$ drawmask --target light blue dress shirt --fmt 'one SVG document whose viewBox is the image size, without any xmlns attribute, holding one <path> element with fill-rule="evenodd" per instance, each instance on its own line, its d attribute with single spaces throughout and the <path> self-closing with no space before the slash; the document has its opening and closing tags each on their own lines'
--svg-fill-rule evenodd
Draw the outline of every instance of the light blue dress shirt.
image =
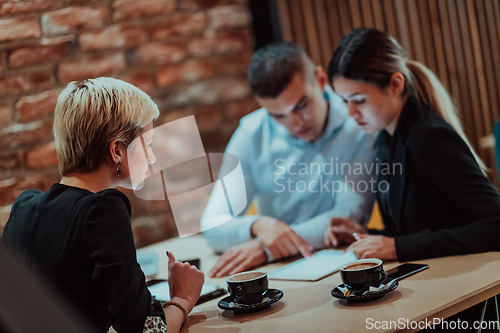
<svg viewBox="0 0 500 333">
<path fill-rule="evenodd" d="M 247 205 L 241 214 L 218 226 L 204 231 L 204 236 L 208 244 L 217 252 L 224 252 L 230 247 L 251 240 L 251 226 L 259 217 L 267 216 L 275 218 L 291 226 L 293 230 L 316 249 L 324 248 L 324 234 L 332 217 L 352 218 L 366 225 L 373 207 L 376 184 L 376 175 L 372 175 L 375 155 L 373 148 L 375 134 L 365 134 L 353 119 L 348 117 L 348 111 L 341 98 L 327 85 L 325 96 L 329 102 L 329 111 L 328 122 L 322 137 L 311 144 L 291 135 L 287 129 L 272 118 L 263 107 L 242 118 L 226 149 L 226 153 L 234 154 L 239 158 L 243 172 L 246 189 Z M 218 204 L 227 208 L 227 202 L 220 200 L 214 200 L 214 193 L 202 218 L 202 225 L 216 224 L 216 220 L 222 217 L 216 213 Z M 243 215 L 253 201 L 260 215 Z"/>
</svg>

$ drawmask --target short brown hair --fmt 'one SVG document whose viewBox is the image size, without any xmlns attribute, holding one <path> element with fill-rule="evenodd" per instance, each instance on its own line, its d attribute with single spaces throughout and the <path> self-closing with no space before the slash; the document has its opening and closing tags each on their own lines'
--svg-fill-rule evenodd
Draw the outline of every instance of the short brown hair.
<svg viewBox="0 0 500 333">
<path fill-rule="evenodd" d="M 276 98 L 287 88 L 295 74 L 299 73 L 304 75 L 308 82 L 315 83 L 315 68 L 314 64 L 307 54 L 299 45 L 289 42 L 276 42 L 260 48 L 253 56 L 248 71 L 248 81 L 254 95 L 263 98 Z"/>
<path fill-rule="evenodd" d="M 114 140 L 120 141 L 127 146 L 136 138 L 144 127 L 159 116 L 159 111 L 156 105 L 147 94 L 129 83 L 113 78 L 100 77 L 79 82 L 75 81 L 68 84 L 59 96 L 55 110 L 54 123 L 53 127 L 56 147 L 59 163 L 59 170 L 63 176 L 75 172 L 87 173 L 95 171 L 106 161 L 109 144 Z"/>
</svg>

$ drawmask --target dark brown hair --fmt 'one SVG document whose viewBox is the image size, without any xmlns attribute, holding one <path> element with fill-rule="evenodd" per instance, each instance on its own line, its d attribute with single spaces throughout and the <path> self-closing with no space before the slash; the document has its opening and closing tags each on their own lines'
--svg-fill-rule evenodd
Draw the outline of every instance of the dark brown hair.
<svg viewBox="0 0 500 333">
<path fill-rule="evenodd" d="M 451 97 L 434 73 L 421 63 L 406 58 L 402 48 L 395 39 L 386 33 L 375 29 L 361 28 L 354 30 L 345 37 L 335 51 L 328 67 L 328 76 L 331 81 L 335 76 L 374 84 L 383 89 L 389 85 L 392 74 L 399 72 L 405 76 L 405 94 L 415 97 L 436 112 L 455 129 L 469 147 L 477 162 L 483 171 L 488 170 L 472 147 L 464 132 L 454 103 Z"/>
<path fill-rule="evenodd" d="M 294 43 L 288 42 L 276 42 L 268 45 L 256 51 L 252 58 L 248 71 L 248 81 L 253 93 L 257 96 L 265 98 L 277 98 L 289 84 L 296 73 L 303 73 L 309 82 L 314 82 L 314 64 L 302 48 Z"/>
</svg>

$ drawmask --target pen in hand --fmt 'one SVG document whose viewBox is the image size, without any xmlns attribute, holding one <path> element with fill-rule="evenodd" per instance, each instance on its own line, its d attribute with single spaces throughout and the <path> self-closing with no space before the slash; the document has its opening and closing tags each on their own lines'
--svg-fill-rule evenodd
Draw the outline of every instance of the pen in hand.
<svg viewBox="0 0 500 333">
<path fill-rule="evenodd" d="M 358 235 L 359 234 L 355 232 L 353 233 L 352 234 L 352 235 L 355 240 L 356 241 L 360 241 L 362 238 Z M 342 253 L 342 254 L 346 254 L 348 252 L 348 248 L 345 248 Z"/>
</svg>

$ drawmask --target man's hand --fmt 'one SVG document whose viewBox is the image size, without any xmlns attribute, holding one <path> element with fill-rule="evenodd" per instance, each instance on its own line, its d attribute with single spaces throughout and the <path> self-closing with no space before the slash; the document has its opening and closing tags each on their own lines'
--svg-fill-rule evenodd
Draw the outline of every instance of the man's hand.
<svg viewBox="0 0 500 333">
<path fill-rule="evenodd" d="M 252 235 L 259 238 L 261 243 L 268 248 L 274 257 L 274 258 L 278 259 L 295 255 L 299 252 L 306 258 L 312 256 L 311 252 L 314 248 L 309 244 L 292 229 L 286 224 L 273 218 L 267 217 L 263 217 L 253 223 L 251 229 Z"/>
<path fill-rule="evenodd" d="M 397 255 L 395 246 L 395 242 L 394 238 L 385 236 L 377 235 L 368 236 L 366 235 L 362 235 L 360 240 L 352 243 L 345 251 L 352 251 L 359 259 L 372 258 L 377 258 L 383 260 L 397 260 Z"/>
<path fill-rule="evenodd" d="M 352 243 L 356 240 L 353 234 L 362 235 L 366 235 L 368 231 L 355 221 L 349 219 L 343 218 L 331 218 L 329 226 L 325 233 L 325 244 L 327 247 L 332 246 L 344 245 L 348 245 Z"/>
<path fill-rule="evenodd" d="M 249 268 L 265 263 L 267 259 L 266 253 L 257 240 L 251 240 L 242 244 L 231 247 L 225 252 L 221 256 L 209 273 L 209 277 L 218 277 L 235 274 L 246 270 Z"/>
</svg>

